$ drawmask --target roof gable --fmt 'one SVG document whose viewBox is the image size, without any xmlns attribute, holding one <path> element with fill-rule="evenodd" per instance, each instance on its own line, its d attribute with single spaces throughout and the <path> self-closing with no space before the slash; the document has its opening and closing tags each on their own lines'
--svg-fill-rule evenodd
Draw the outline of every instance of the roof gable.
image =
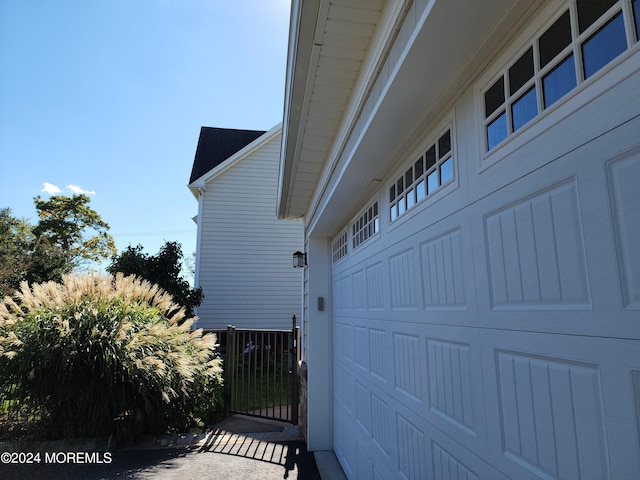
<svg viewBox="0 0 640 480">
<path fill-rule="evenodd" d="M 201 129 L 189 183 L 190 184 L 207 173 L 264 134 L 265 131 L 230 129 L 209 127 L 201 127 Z"/>
</svg>

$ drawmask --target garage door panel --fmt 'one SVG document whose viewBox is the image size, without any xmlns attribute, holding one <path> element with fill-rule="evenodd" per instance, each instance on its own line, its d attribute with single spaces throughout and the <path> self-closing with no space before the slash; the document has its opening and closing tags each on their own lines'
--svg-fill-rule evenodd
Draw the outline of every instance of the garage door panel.
<svg viewBox="0 0 640 480">
<path fill-rule="evenodd" d="M 626 372 L 638 362 L 638 342 L 558 335 L 481 330 L 483 361 L 486 385 L 485 392 L 488 418 L 494 419 L 487 425 L 490 462 L 514 478 L 635 478 L 639 473 L 637 464 L 629 465 L 629 458 L 637 458 L 636 425 L 621 426 L 615 418 L 632 418 L 634 406 L 631 380 Z"/>
<path fill-rule="evenodd" d="M 437 326 L 425 324 L 417 328 L 413 324 L 397 322 L 389 324 L 383 329 L 368 320 L 360 319 L 353 325 L 353 331 L 360 332 L 356 346 L 369 343 L 371 368 L 367 369 L 361 364 L 351 361 L 345 356 L 334 356 L 334 363 L 339 367 L 334 378 L 335 394 L 345 408 L 368 432 L 372 430 L 368 416 L 362 413 L 376 410 L 372 405 L 381 405 L 381 398 L 386 399 L 384 404 L 399 404 L 423 417 L 432 425 L 438 428 L 480 456 L 486 456 L 486 430 L 480 348 L 477 330 L 462 327 Z M 367 391 L 376 392 L 377 398 L 372 399 L 363 394 Z M 340 319 L 340 326 L 354 319 Z M 381 348 L 371 348 L 374 344 Z"/>
<path fill-rule="evenodd" d="M 414 248 L 410 248 L 394 254 L 389 257 L 389 284 L 391 295 L 391 310 L 398 311 L 416 311 L 421 303 L 419 300 L 418 293 L 421 289 L 419 283 L 419 278 L 417 274 L 417 262 L 416 253 Z"/>
<path fill-rule="evenodd" d="M 597 141 L 503 188 L 469 207 L 472 225 L 475 277 L 479 321 L 481 325 L 493 328 L 632 338 L 640 338 L 640 325 L 631 300 L 625 309 L 620 293 L 619 277 L 632 279 L 627 285 L 635 285 L 635 266 L 636 249 L 625 246 L 640 243 L 640 233 L 627 224 L 638 224 L 630 207 L 639 195 L 636 189 L 628 189 L 623 200 L 611 199 L 614 206 L 610 210 L 603 175 L 610 154 L 604 149 L 612 140 L 631 133 L 625 129 Z M 614 254 L 614 241 L 609 210 L 620 213 L 626 233 L 629 239 L 619 240 L 617 263 Z M 638 160 L 626 156 L 620 165 L 634 169 Z M 616 263 L 628 272 L 617 275 Z M 632 286 L 627 297 L 632 299 L 635 294 Z M 615 202 L 625 206 L 616 209 Z M 616 169 L 612 163 L 608 170 Z"/>
<path fill-rule="evenodd" d="M 462 474 L 462 478 L 489 478 L 489 466 L 481 457 L 451 438 L 450 434 L 429 422 L 423 410 L 416 410 L 396 400 L 393 389 L 385 391 L 377 389 L 375 385 L 363 385 L 362 392 L 363 398 L 368 396 L 364 410 L 371 415 L 370 429 L 358 420 L 358 413 L 352 415 L 339 398 L 336 398 L 336 432 L 343 436 L 337 442 L 336 453 L 344 457 L 343 461 L 353 478 L 372 478 L 371 471 L 379 473 L 380 478 L 388 479 L 461 478 L 456 476 Z M 364 462 L 365 458 L 371 460 L 371 465 Z M 353 445 L 347 446 L 346 441 L 352 441 Z M 356 404 L 361 408 L 361 400 Z"/>
<path fill-rule="evenodd" d="M 397 463 L 397 437 L 394 409 L 391 405 L 392 399 L 388 392 L 371 383 L 364 377 L 360 377 L 355 380 L 355 404 L 349 408 L 345 403 L 344 384 L 351 376 L 344 372 L 349 369 L 349 365 L 337 362 L 334 369 L 334 423 L 336 432 L 349 432 L 349 439 L 334 437 L 337 444 L 336 452 L 349 457 L 348 464 L 354 469 L 355 462 L 353 456 L 356 452 L 349 443 L 357 442 L 368 457 L 376 460 L 374 464 L 388 465 Z M 356 478 L 369 478 L 357 476 Z M 339 381 L 342 385 L 335 384 Z"/>
<path fill-rule="evenodd" d="M 488 301 L 491 309 L 534 308 L 556 309 L 582 309 L 591 307 L 589 282 L 577 192 L 577 183 L 575 177 L 570 177 L 523 198 L 519 198 L 484 215 L 482 228 L 488 280 Z M 506 191 L 488 200 L 481 207 L 490 207 L 492 202 L 502 202 L 509 197 L 511 192 Z M 529 180 L 521 188 L 531 187 Z"/>
<path fill-rule="evenodd" d="M 360 317 L 334 317 L 334 333 L 333 352 L 334 358 L 375 377 L 377 381 L 387 383 L 393 374 L 392 365 L 388 358 L 393 347 L 392 338 L 387 329 L 388 325 L 383 321 L 365 320 Z"/>
<path fill-rule="evenodd" d="M 640 212 L 640 189 L 638 183 L 640 176 L 640 149 L 636 148 L 608 162 L 607 167 L 607 183 L 610 208 L 615 238 L 616 256 L 624 308 L 630 310 L 640 310 L 640 248 L 640 223 L 638 219 Z"/>
<path fill-rule="evenodd" d="M 425 310 L 467 310 L 467 291 L 466 287 L 463 248 L 464 236 L 461 228 L 457 228 L 420 243 L 420 250 L 424 306 Z"/>
<path fill-rule="evenodd" d="M 349 416 L 340 410 L 344 408 L 340 402 L 335 402 L 334 423 L 334 442 L 333 447 L 336 454 L 340 460 L 341 465 L 348 478 L 356 478 L 355 473 L 356 460 L 355 455 L 356 438 L 357 438 L 350 422 L 346 420 Z"/>
<path fill-rule="evenodd" d="M 478 333 L 476 329 L 438 326 L 430 326 L 426 328 L 424 339 L 427 351 L 426 374 L 428 378 L 428 392 L 426 418 L 430 423 L 473 452 L 483 458 L 487 456 L 486 433 L 486 414 L 484 405 L 482 363 Z"/>
</svg>

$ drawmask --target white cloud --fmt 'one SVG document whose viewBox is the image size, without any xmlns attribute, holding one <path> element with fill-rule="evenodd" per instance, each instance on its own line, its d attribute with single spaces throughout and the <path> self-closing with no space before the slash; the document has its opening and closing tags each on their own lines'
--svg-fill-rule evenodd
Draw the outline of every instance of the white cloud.
<svg viewBox="0 0 640 480">
<path fill-rule="evenodd" d="M 96 193 L 95 191 L 85 190 L 78 186 L 73 184 L 69 184 L 66 188 L 76 194 L 82 194 L 95 195 Z"/>
<path fill-rule="evenodd" d="M 43 185 L 43 189 L 41 191 L 52 195 L 56 194 L 61 193 L 61 189 L 57 186 L 47 182 L 46 181 Z"/>
<path fill-rule="evenodd" d="M 95 195 L 97 192 L 90 190 L 86 190 L 79 186 L 74 184 L 66 185 L 65 193 L 82 194 Z M 63 193 L 63 191 L 57 186 L 51 183 L 45 182 L 41 191 L 50 195 L 54 195 Z"/>
</svg>

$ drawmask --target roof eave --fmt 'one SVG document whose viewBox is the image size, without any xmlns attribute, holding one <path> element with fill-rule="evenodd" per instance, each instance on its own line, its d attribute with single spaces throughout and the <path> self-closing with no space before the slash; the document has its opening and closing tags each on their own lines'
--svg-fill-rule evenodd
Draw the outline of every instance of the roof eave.
<svg viewBox="0 0 640 480">
<path fill-rule="evenodd" d="M 291 188 L 293 184 L 292 177 L 297 159 L 296 153 L 299 148 L 302 114 L 307 87 L 307 79 L 314 77 L 309 73 L 314 47 L 313 42 L 317 26 L 320 0 L 292 0 L 291 17 L 286 72 L 282 142 L 280 167 L 278 183 L 277 217 L 281 219 L 291 218 L 290 214 Z"/>
</svg>

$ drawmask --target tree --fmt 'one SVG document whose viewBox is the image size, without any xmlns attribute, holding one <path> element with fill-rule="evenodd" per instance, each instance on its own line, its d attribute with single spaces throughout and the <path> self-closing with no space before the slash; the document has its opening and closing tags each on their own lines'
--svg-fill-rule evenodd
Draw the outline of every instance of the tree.
<svg viewBox="0 0 640 480">
<path fill-rule="evenodd" d="M 21 282 L 38 283 L 49 281 L 60 282 L 63 275 L 83 266 L 87 262 L 104 260 L 117 253 L 113 239 L 107 232 L 109 227 L 94 210 L 89 207 L 90 198 L 85 195 L 74 195 L 73 197 L 53 196 L 48 200 L 42 200 L 39 196 L 34 199 L 40 222 L 35 227 L 26 220 L 13 217 L 9 208 L 0 209 L 0 298 L 13 293 L 19 286 Z"/>
<path fill-rule="evenodd" d="M 9 208 L 0 209 L 0 298 L 13 293 L 19 286 L 22 281 L 37 283 L 51 280 L 60 281 L 63 274 L 71 272 L 72 267 L 68 260 L 67 255 L 62 249 L 45 238 L 39 238 L 34 235 L 33 228 L 26 219 L 19 219 L 12 216 Z"/>
<path fill-rule="evenodd" d="M 181 261 L 183 257 L 181 246 L 176 242 L 166 241 L 156 256 L 143 253 L 141 244 L 134 247 L 129 246 L 118 255 L 114 255 L 111 260 L 111 264 L 106 268 L 109 273 L 121 272 L 126 275 L 137 275 L 159 286 L 173 297 L 174 302 L 185 308 L 187 319 L 194 316 L 193 309 L 201 304 L 203 297 L 202 288 L 192 289 L 189 284 L 181 275 Z"/>
<path fill-rule="evenodd" d="M 60 195 L 52 196 L 47 200 L 43 200 L 39 196 L 34 199 L 39 218 L 39 223 L 33 230 L 34 235 L 40 239 L 58 247 L 67 254 L 68 260 L 73 268 L 77 268 L 88 262 L 99 262 L 117 253 L 114 240 L 108 233 L 109 225 L 103 221 L 99 214 L 89 207 L 90 198 L 82 193 L 69 197 Z"/>
<path fill-rule="evenodd" d="M 26 220 L 13 217 L 9 208 L 4 208 L 0 210 L 0 296 L 2 297 L 14 291 L 19 285 L 28 270 L 28 266 L 31 262 L 31 228 Z"/>
</svg>

